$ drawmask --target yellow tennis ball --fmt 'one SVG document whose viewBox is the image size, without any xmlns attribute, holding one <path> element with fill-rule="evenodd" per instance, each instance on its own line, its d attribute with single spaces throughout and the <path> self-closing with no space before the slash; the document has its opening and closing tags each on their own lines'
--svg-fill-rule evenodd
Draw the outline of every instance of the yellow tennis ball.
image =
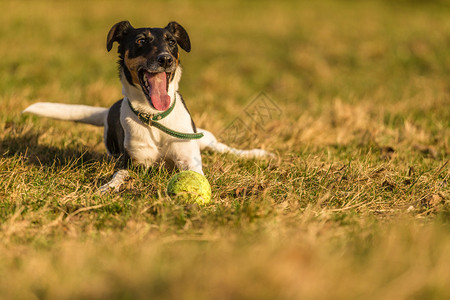
<svg viewBox="0 0 450 300">
<path fill-rule="evenodd" d="M 170 180 L 167 187 L 167 194 L 172 197 L 179 199 L 186 202 L 195 202 L 201 205 L 211 202 L 211 188 L 209 183 L 206 177 L 194 171 L 182 171 L 182 172 L 175 174 Z"/>
</svg>

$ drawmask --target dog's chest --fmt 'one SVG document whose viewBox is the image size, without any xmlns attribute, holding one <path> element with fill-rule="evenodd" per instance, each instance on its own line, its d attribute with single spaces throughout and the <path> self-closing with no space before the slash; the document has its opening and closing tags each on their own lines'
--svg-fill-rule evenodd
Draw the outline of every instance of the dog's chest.
<svg viewBox="0 0 450 300">
<path fill-rule="evenodd" d="M 163 162 L 171 163 L 177 161 L 190 146 L 191 143 L 176 138 L 164 133 L 156 127 L 145 124 L 133 113 L 126 99 L 122 104 L 121 109 L 120 122 L 124 131 L 124 147 L 127 153 L 134 162 L 150 167 Z M 177 94 L 176 103 L 172 112 L 162 120 L 158 121 L 161 125 L 176 131 L 183 132 L 192 133 L 193 129 L 191 123 L 191 119 L 189 114 L 182 103 L 182 99 Z"/>
<path fill-rule="evenodd" d="M 125 131 L 124 146 L 128 154 L 134 162 L 149 167 L 160 161 L 160 160 L 165 158 L 166 154 L 166 148 L 161 138 L 161 133 L 148 126 L 142 124 L 138 122 L 131 117 L 125 117 L 123 120 L 122 125 Z"/>
</svg>

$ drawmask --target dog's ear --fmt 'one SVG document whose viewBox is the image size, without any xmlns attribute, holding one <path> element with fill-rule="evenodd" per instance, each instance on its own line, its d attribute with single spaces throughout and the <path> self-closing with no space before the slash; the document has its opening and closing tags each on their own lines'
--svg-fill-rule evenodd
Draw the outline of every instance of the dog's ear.
<svg viewBox="0 0 450 300">
<path fill-rule="evenodd" d="M 166 28 L 175 38 L 178 44 L 181 48 L 187 52 L 190 52 L 191 48 L 191 45 L 189 37 L 186 31 L 181 25 L 176 22 L 171 22 L 166 26 L 165 30 Z"/>
<path fill-rule="evenodd" d="M 112 48 L 114 42 L 118 42 L 120 44 L 125 34 L 130 31 L 134 27 L 128 22 L 130 21 L 123 21 L 116 23 L 110 30 L 107 36 L 107 43 L 106 45 L 108 53 Z"/>
</svg>

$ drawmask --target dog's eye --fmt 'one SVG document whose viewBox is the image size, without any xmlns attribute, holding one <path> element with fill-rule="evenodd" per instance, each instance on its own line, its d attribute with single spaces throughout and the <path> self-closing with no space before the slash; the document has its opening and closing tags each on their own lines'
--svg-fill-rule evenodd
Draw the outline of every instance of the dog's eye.
<svg viewBox="0 0 450 300">
<path fill-rule="evenodd" d="M 171 46 L 175 46 L 176 45 L 176 41 L 172 39 L 168 41 L 168 44 Z"/>
<path fill-rule="evenodd" d="M 140 38 L 136 40 L 136 44 L 140 46 L 142 46 L 144 43 L 145 45 L 146 39 L 144 38 Z"/>
</svg>

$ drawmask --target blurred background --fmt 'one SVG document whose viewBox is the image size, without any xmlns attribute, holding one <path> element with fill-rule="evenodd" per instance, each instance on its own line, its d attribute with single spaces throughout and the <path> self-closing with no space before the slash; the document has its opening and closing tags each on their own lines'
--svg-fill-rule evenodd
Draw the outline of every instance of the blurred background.
<svg viewBox="0 0 450 300">
<path fill-rule="evenodd" d="M 0 95 L 4 101 L 20 93 L 20 99 L 91 103 L 101 105 L 108 104 L 121 96 L 116 68 L 116 47 L 108 54 L 105 47 L 106 35 L 111 26 L 121 20 L 127 19 L 136 27 L 162 27 L 174 19 L 186 28 L 192 40 L 192 53 L 181 53 L 185 71 L 181 87 L 193 111 L 216 110 L 227 113 L 234 113 L 261 91 L 265 91 L 281 104 L 295 103 L 300 113 L 307 105 L 328 105 L 334 98 L 341 98 L 345 101 L 365 101 L 402 108 L 412 103 L 417 107 L 411 110 L 418 115 L 427 114 L 440 101 L 431 95 L 444 95 L 449 89 L 450 8 L 448 1 L 372 1 L 330 0 L 310 1 L 143 1 L 12 1 L 3 0 L 0 4 L 3 13 L 1 29 Z M 449 117 L 441 110 L 433 110 L 439 117 Z M 295 113 L 287 108 L 286 113 Z"/>
</svg>

